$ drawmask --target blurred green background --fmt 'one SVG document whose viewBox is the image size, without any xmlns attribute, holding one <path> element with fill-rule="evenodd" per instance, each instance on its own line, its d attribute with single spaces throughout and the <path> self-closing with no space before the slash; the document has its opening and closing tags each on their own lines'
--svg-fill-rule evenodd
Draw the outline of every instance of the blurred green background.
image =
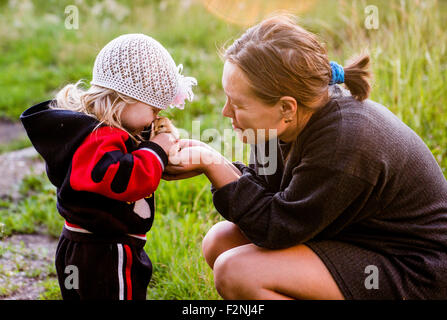
<svg viewBox="0 0 447 320">
<path fill-rule="evenodd" d="M 105 44 L 120 34 L 129 33 L 145 33 L 159 40 L 170 52 L 177 64 L 184 64 L 183 74 L 196 77 L 198 81 L 194 102 L 187 104 L 185 110 L 169 110 L 163 113 L 172 118 L 177 126 L 189 131 L 193 120 L 200 120 L 201 130 L 215 128 L 220 132 L 231 127 L 230 121 L 221 116 L 220 111 L 225 99 L 221 86 L 222 64 L 217 51 L 238 37 L 249 25 L 277 9 L 286 8 L 298 15 L 300 25 L 319 35 L 327 47 L 330 59 L 343 63 L 366 48 L 371 54 L 374 81 L 371 99 L 385 105 L 423 138 L 446 175 L 447 163 L 447 69 L 447 1 L 425 0 L 403 1 L 359 0 L 246 1 L 180 0 L 124 1 L 114 0 L 92 1 L 80 0 L 62 1 L 0 0 L 0 119 L 16 121 L 25 108 L 51 97 L 66 84 L 82 79 L 90 81 L 95 56 Z M 149 234 L 146 249 L 154 264 L 154 274 L 148 292 L 148 299 L 219 299 L 213 285 L 212 274 L 201 256 L 201 240 L 209 228 L 221 219 L 213 207 L 208 181 L 201 176 L 186 181 L 162 182 L 157 193 L 157 219 Z M 0 222 L 5 225 L 5 235 L 21 232 L 30 233 L 43 228 L 54 237 L 59 234 L 63 222 L 55 210 L 55 191 L 43 174 L 26 178 L 21 189 L 23 200 L 16 202 L 2 201 L 0 208 Z M 379 23 L 378 29 L 366 28 L 365 23 L 371 13 L 364 10 L 371 5 L 377 6 Z M 66 28 L 66 22 L 73 23 L 65 9 L 73 4 L 79 12 L 79 25 L 77 29 Z M 59 298 L 56 281 L 45 284 L 45 292 L 40 298 Z M 0 147 L 0 151 L 30 146 L 29 141 L 24 140 Z M 10 294 L 5 289 L 3 295 Z"/>
</svg>

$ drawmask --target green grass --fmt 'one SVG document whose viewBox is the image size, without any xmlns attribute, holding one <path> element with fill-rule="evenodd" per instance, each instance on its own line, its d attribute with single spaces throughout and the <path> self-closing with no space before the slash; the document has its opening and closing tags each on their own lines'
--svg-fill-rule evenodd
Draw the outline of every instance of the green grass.
<svg viewBox="0 0 447 320">
<path fill-rule="evenodd" d="M 148 292 L 148 299 L 219 299 L 212 281 L 212 272 L 201 257 L 201 240 L 211 226 L 221 219 L 214 208 L 209 190 L 209 185 L 205 177 L 195 177 L 190 180 L 171 182 L 162 181 L 156 195 L 156 218 L 152 229 L 148 234 L 148 239 L 145 249 L 154 265 L 154 271 Z M 26 176 L 19 189 L 23 199 L 16 204 L 8 202 L 0 202 L 0 223 L 4 224 L 3 229 L 3 237 L 16 233 L 46 233 L 57 238 L 63 226 L 63 221 L 56 209 L 56 189 L 51 184 L 45 174 Z M 54 288 L 50 288 L 52 283 L 57 286 L 57 282 L 51 281 L 47 284 L 50 292 L 42 294 L 42 298 L 49 299 L 54 298 Z"/>
<path fill-rule="evenodd" d="M 44 232 L 55 237 L 57 237 L 61 230 L 63 221 L 57 212 L 56 207 L 56 189 L 49 181 L 45 174 L 39 175 L 28 175 L 23 181 L 20 187 L 20 192 L 24 200 L 15 203 L 4 201 L 0 204 L 0 223 L 4 224 L 3 229 L 2 236 L 8 236 L 14 233 L 31 233 Z"/>
<path fill-rule="evenodd" d="M 64 84 L 82 79 L 91 80 L 91 71 L 95 56 L 106 43 L 120 34 L 134 32 L 145 33 L 154 37 L 167 47 L 176 62 L 184 65 L 184 74 L 197 77 L 199 84 L 195 91 L 196 99 L 183 110 L 169 110 L 165 112 L 180 127 L 190 131 L 192 120 L 201 120 L 201 130 L 214 128 L 221 132 L 226 128 L 231 128 L 229 120 L 224 120 L 219 112 L 225 99 L 221 86 L 222 64 L 216 50 L 229 39 L 234 39 L 242 32 L 243 28 L 229 25 L 210 14 L 196 1 L 186 8 L 176 1 L 114 1 L 128 9 L 128 14 L 121 17 L 103 7 L 103 14 L 95 14 L 94 5 L 105 1 L 75 1 L 80 11 L 80 30 L 68 30 L 64 28 L 64 8 L 74 1 L 34 1 L 33 9 L 26 9 L 26 1 L 17 1 L 14 7 L 0 0 L 0 100 L 0 116 L 16 120 L 26 107 L 52 97 Z M 423 138 L 447 177 L 447 51 L 447 2 L 434 0 L 406 1 L 365 0 L 355 1 L 319 0 L 310 12 L 300 15 L 300 24 L 321 36 L 327 46 L 330 59 L 343 63 L 353 55 L 367 48 L 371 54 L 373 74 L 375 78 L 371 98 L 389 108 Z M 212 273 L 201 256 L 201 240 L 211 226 L 221 219 L 213 207 L 208 181 L 202 176 L 185 181 L 162 182 L 157 193 L 157 207 L 156 218 L 145 248 L 154 265 L 154 272 L 148 292 L 148 299 L 219 299 L 212 282 Z M 62 220 L 55 209 L 55 190 L 44 176 L 29 176 L 22 185 L 23 200 L 18 203 L 0 202 L 0 219 L 4 234 L 42 232 L 57 236 L 62 228 Z M 368 5 L 376 5 L 379 10 L 379 30 L 367 30 L 364 26 L 365 15 L 364 8 Z M 47 289 L 41 298 L 58 298 L 57 283 L 48 280 Z M 0 150 L 11 150 L 17 147 L 13 144 Z"/>
<path fill-rule="evenodd" d="M 20 137 L 11 141 L 6 144 L 0 144 L 0 154 L 13 151 L 18 150 L 32 146 L 32 145 L 28 137 Z"/>
<path fill-rule="evenodd" d="M 62 296 L 60 291 L 59 286 L 57 279 L 53 278 L 42 281 L 41 285 L 44 289 L 44 290 L 39 296 L 39 300 L 62 300 Z"/>
</svg>

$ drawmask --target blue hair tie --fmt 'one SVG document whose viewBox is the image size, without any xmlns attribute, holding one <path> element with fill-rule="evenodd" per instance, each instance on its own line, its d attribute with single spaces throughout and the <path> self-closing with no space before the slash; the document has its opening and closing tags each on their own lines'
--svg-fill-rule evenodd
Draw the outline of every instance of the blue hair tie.
<svg viewBox="0 0 447 320">
<path fill-rule="evenodd" d="M 334 84 L 344 83 L 344 71 L 343 66 L 339 65 L 337 62 L 331 61 L 330 64 L 332 72 L 332 78 L 329 84 L 331 85 Z"/>
</svg>

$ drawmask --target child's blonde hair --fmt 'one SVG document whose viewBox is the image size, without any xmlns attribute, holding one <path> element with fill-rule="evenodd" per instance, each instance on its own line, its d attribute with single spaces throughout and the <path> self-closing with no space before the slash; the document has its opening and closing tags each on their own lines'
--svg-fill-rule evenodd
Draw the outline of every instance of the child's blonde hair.
<svg viewBox="0 0 447 320">
<path fill-rule="evenodd" d="M 135 135 L 128 131 L 121 123 L 121 114 L 126 105 L 139 102 L 114 90 L 95 85 L 93 85 L 86 90 L 81 87 L 85 82 L 80 79 L 77 83 L 64 86 L 56 95 L 49 107 L 53 109 L 64 109 L 82 113 L 97 119 L 99 123 L 94 130 L 103 124 L 126 131 L 133 140 L 137 142 L 142 137 L 139 135 Z"/>
</svg>

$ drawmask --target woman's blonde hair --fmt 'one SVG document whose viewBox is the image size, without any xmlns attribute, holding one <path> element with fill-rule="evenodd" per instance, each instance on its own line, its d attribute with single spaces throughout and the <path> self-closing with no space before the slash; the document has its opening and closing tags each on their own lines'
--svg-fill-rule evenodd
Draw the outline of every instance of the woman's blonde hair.
<svg viewBox="0 0 447 320">
<path fill-rule="evenodd" d="M 93 85 L 86 90 L 80 87 L 84 84 L 83 80 L 79 80 L 76 84 L 69 84 L 62 88 L 56 95 L 49 107 L 53 109 L 60 109 L 69 110 L 83 113 L 100 121 L 94 130 L 103 124 L 123 130 L 127 132 L 131 138 L 135 141 L 141 140 L 141 136 L 132 134 L 121 124 L 121 114 L 126 105 L 139 102 L 114 90 L 95 85 Z"/>
<path fill-rule="evenodd" d="M 328 88 L 332 75 L 331 67 L 325 47 L 321 44 L 316 35 L 302 28 L 296 24 L 296 17 L 285 14 L 280 14 L 269 18 L 249 29 L 221 54 L 224 59 L 236 64 L 242 70 L 249 80 L 252 89 L 255 95 L 267 104 L 274 105 L 282 96 L 290 96 L 295 98 L 299 105 L 305 109 L 309 108 L 328 92 Z M 369 55 L 363 54 L 350 62 L 344 69 L 346 86 L 350 91 L 353 97 L 360 101 L 368 98 L 370 88 Z"/>
</svg>

